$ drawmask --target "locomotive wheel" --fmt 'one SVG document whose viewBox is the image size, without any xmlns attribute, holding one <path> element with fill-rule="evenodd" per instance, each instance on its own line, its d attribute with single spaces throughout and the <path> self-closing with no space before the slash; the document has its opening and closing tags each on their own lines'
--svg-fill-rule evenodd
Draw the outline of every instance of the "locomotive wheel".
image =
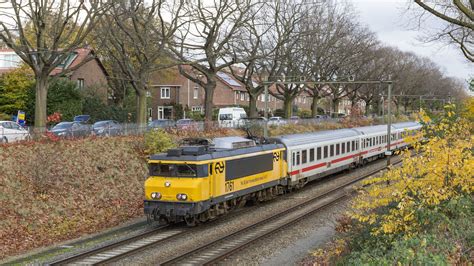
<svg viewBox="0 0 474 266">
<path fill-rule="evenodd" d="M 198 221 L 197 222 L 196 216 L 192 215 L 194 216 L 188 216 L 184 218 L 185 222 L 186 222 L 187 226 L 193 227 L 197 225 Z"/>
</svg>

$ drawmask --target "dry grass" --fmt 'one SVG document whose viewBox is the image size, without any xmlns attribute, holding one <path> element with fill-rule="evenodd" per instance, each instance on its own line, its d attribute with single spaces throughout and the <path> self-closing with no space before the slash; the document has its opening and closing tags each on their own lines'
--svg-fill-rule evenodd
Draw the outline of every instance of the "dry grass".
<svg viewBox="0 0 474 266">
<path fill-rule="evenodd" d="M 143 139 L 136 137 L 123 137 L 119 138 L 87 139 L 46 143 L 34 143 L 0 146 L 0 203 L 2 207 L 0 213 L 2 220 L 0 226 L 0 258 L 34 248 L 73 238 L 119 224 L 124 221 L 142 214 L 143 184 L 147 170 L 145 161 L 136 147 Z"/>
</svg>

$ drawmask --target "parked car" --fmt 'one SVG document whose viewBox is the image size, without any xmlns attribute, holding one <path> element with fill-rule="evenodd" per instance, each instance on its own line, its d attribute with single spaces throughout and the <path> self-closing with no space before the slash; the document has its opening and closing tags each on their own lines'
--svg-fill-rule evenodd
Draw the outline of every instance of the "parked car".
<svg viewBox="0 0 474 266">
<path fill-rule="evenodd" d="M 198 123 L 191 119 L 181 119 L 176 122 L 176 128 L 179 129 L 187 130 L 188 129 L 198 129 L 199 126 Z"/>
<path fill-rule="evenodd" d="M 158 120 L 154 120 L 148 123 L 147 128 L 147 130 L 162 128 L 163 129 L 174 127 L 175 125 L 174 121 L 173 121 L 169 119 L 156 119 Z"/>
<path fill-rule="evenodd" d="M 51 132 L 57 136 L 64 138 L 68 138 L 79 137 L 88 136 L 90 133 L 90 127 L 87 125 L 80 122 L 60 122 L 51 129 Z"/>
<path fill-rule="evenodd" d="M 220 127 L 236 127 L 240 125 L 241 120 L 247 118 L 247 115 L 244 109 L 239 107 L 228 107 L 226 108 L 221 108 L 219 109 L 218 118 L 218 123 Z"/>
<path fill-rule="evenodd" d="M 74 117 L 73 122 L 77 122 L 86 123 L 89 121 L 90 117 L 90 115 L 78 115 Z"/>
<path fill-rule="evenodd" d="M 20 141 L 29 139 L 30 137 L 29 131 L 15 122 L 9 121 L 0 121 L 0 143 L 6 143 Z"/>
<path fill-rule="evenodd" d="M 295 124 L 299 123 L 300 119 L 300 117 L 298 116 L 291 116 L 289 120 L 289 122 Z"/>
<path fill-rule="evenodd" d="M 113 120 L 107 120 L 103 121 L 99 121 L 93 124 L 92 129 L 92 131 L 95 135 L 100 136 L 114 136 L 123 134 L 123 128 L 117 121 Z"/>
<path fill-rule="evenodd" d="M 273 116 L 275 117 L 270 117 L 268 123 L 270 125 L 280 125 L 288 123 L 283 119 L 284 118 L 277 116 Z"/>
</svg>

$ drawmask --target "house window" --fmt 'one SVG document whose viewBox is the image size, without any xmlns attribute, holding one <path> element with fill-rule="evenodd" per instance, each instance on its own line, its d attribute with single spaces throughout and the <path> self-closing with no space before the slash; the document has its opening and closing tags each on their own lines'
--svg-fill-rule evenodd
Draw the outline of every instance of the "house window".
<svg viewBox="0 0 474 266">
<path fill-rule="evenodd" d="M 168 87 L 162 87 L 161 90 L 161 99 L 170 99 L 170 88 Z"/>
<path fill-rule="evenodd" d="M 192 112 L 202 112 L 203 108 L 202 106 L 192 106 Z"/>
<path fill-rule="evenodd" d="M 245 101 L 245 93 L 241 92 L 240 95 L 240 99 L 241 101 Z"/>
<path fill-rule="evenodd" d="M 195 87 L 194 90 L 193 98 L 196 99 L 198 99 L 198 94 L 199 88 L 197 87 Z"/>
<path fill-rule="evenodd" d="M 236 101 L 237 100 L 239 99 L 239 91 L 236 91 L 235 94 Z"/>
<path fill-rule="evenodd" d="M 303 96 L 303 104 L 306 104 L 306 96 Z"/>
<path fill-rule="evenodd" d="M 153 109 L 152 108 L 148 108 L 148 118 L 151 119 L 152 117 L 152 111 Z"/>
<path fill-rule="evenodd" d="M 78 79 L 77 80 L 77 86 L 79 90 L 84 89 L 84 79 L 80 78 Z"/>
</svg>

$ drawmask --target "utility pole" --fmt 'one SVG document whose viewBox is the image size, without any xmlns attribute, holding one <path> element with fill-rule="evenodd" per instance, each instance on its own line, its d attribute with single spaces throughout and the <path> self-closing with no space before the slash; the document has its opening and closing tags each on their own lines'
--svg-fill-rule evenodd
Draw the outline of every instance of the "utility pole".
<svg viewBox="0 0 474 266">
<path fill-rule="evenodd" d="M 391 166 L 390 165 L 391 153 L 391 95 L 392 85 L 391 76 L 389 76 L 388 87 L 388 97 L 387 101 L 388 101 L 387 111 L 388 115 L 387 132 L 387 149 L 386 153 L 387 157 L 387 167 Z"/>
<path fill-rule="evenodd" d="M 264 119 L 265 117 L 264 126 L 264 138 L 268 138 L 268 87 L 267 78 L 265 78 L 264 81 Z"/>
</svg>

